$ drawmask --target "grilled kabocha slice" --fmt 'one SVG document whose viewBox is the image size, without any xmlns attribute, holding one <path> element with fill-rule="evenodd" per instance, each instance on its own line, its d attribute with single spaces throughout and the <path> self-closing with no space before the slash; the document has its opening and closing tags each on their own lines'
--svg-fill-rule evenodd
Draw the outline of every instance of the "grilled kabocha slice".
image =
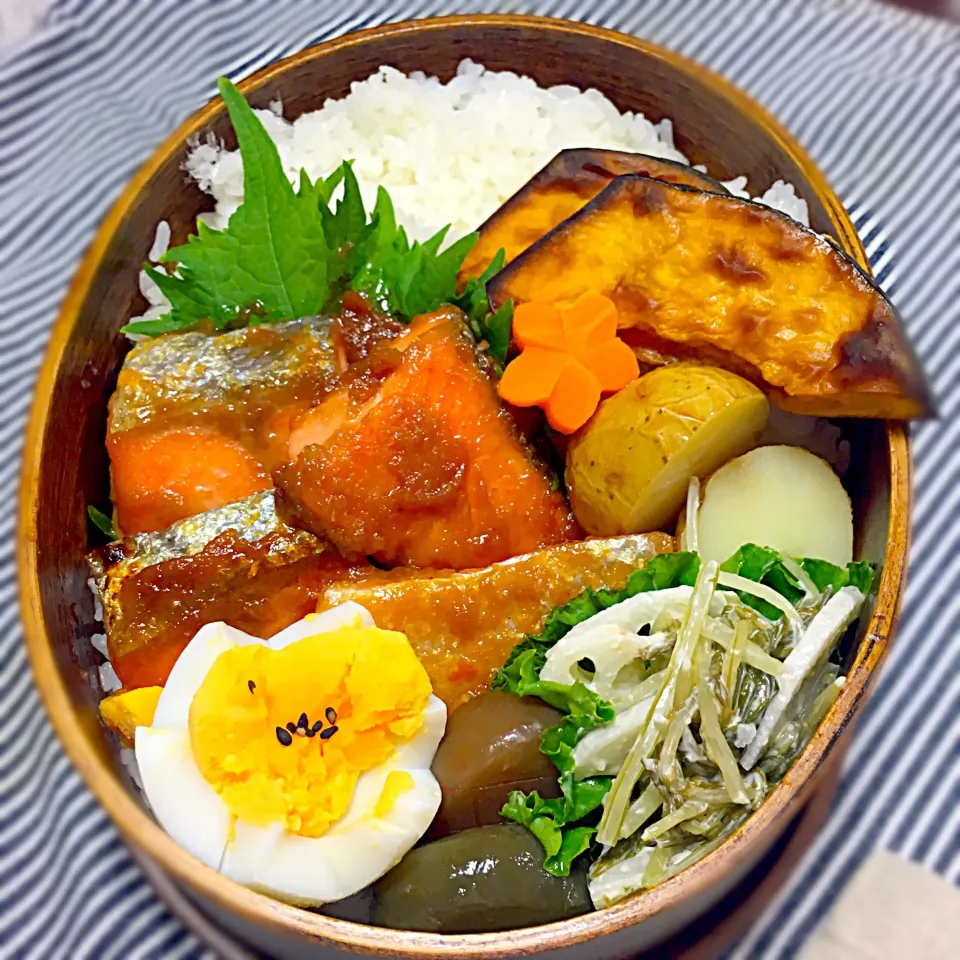
<svg viewBox="0 0 960 960">
<path fill-rule="evenodd" d="M 616 179 L 577 214 L 561 224 L 496 275 L 487 286 L 494 309 L 509 300 L 568 303 L 589 292 L 604 293 L 617 304 L 621 337 L 631 345 L 642 362 L 657 365 L 685 358 L 730 369 L 761 386 L 778 406 L 801 414 L 902 419 L 932 416 L 931 394 L 894 308 L 860 267 L 824 238 L 765 205 L 629 174 Z"/>
<path fill-rule="evenodd" d="M 610 150 L 576 148 L 561 151 L 481 226 L 479 239 L 459 270 L 461 283 L 469 276 L 479 276 L 502 247 L 505 252 L 505 262 L 509 263 L 541 237 L 580 209 L 607 186 L 616 176 L 632 173 L 723 194 L 728 191 L 721 183 L 688 165 L 646 155 Z"/>
</svg>

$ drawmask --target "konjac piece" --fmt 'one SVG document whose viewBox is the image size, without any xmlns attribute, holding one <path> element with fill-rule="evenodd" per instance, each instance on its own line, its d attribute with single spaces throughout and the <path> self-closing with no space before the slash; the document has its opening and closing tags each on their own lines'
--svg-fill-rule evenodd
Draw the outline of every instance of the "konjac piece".
<svg viewBox="0 0 960 960">
<path fill-rule="evenodd" d="M 538 633 L 552 607 L 564 604 L 586 588 L 622 589 L 631 573 L 656 554 L 674 550 L 673 537 L 659 533 L 608 539 L 596 539 L 557 545 L 480 569 L 460 571 L 369 571 L 325 587 L 316 606 L 319 612 L 351 600 L 366 606 L 379 626 L 405 633 L 429 675 L 435 692 L 451 709 L 487 689 L 496 671 L 504 664 L 512 648 L 528 634 Z"/>
<path fill-rule="evenodd" d="M 895 310 L 864 272 L 833 244 L 788 217 L 761 204 L 632 175 L 619 177 L 591 202 L 505 268 L 487 284 L 492 306 L 531 301 L 565 304 L 589 292 L 608 295 L 618 306 L 620 334 L 643 361 L 656 365 L 679 359 L 691 359 L 725 368 L 761 386 L 775 403 L 787 410 L 808 415 L 901 418 L 929 416 L 932 412 L 931 395 Z"/>
<path fill-rule="evenodd" d="M 220 621 L 265 639 L 312 611 L 323 586 L 348 574 L 348 564 L 330 543 L 305 531 L 290 529 L 275 515 L 273 492 L 267 492 L 180 522 L 160 533 L 131 536 L 90 553 L 88 559 L 101 605 L 111 662 L 126 689 L 164 684 L 176 659 L 202 624 Z"/>
<path fill-rule="evenodd" d="M 558 797 L 560 793 L 556 767 L 540 750 L 540 739 L 545 730 L 561 721 L 563 715 L 541 700 L 492 689 L 466 702 L 450 714 L 444 736 L 434 758 L 432 769 L 442 791 L 441 806 L 427 836 L 436 838 L 462 830 L 501 822 L 499 813 L 512 790 L 535 791 L 543 798 Z"/>
<path fill-rule="evenodd" d="M 549 923 L 589 912 L 590 903 L 584 870 L 576 864 L 567 877 L 555 877 L 542 869 L 543 849 L 534 834 L 514 823 L 474 828 L 416 848 L 374 885 L 375 905 L 373 919 L 380 926 L 442 934 L 498 931 Z"/>
<path fill-rule="evenodd" d="M 578 531 L 563 494 L 551 489 L 551 478 L 522 442 L 508 413 L 502 411 L 490 373 L 486 372 L 462 313 L 452 306 L 416 319 L 404 337 L 379 345 L 367 359 L 361 373 L 346 380 L 292 430 L 291 455 L 296 459 L 274 473 L 281 513 L 289 522 L 332 540 L 345 554 L 375 557 L 378 562 L 426 568 L 461 568 L 481 566 L 577 537 Z"/>
<path fill-rule="evenodd" d="M 502 247 L 507 264 L 563 221 L 577 212 L 620 174 L 635 173 L 673 183 L 679 183 L 722 194 L 728 192 L 722 184 L 691 166 L 647 155 L 610 150 L 574 148 L 561 151 L 542 169 L 480 226 L 478 242 L 466 257 L 459 274 L 461 283 L 471 276 L 479 276 Z"/>
<path fill-rule="evenodd" d="M 312 318 L 292 322 L 255 326 L 216 335 L 195 331 L 152 338 L 134 347 L 125 359 L 109 408 L 107 446 L 111 461 L 112 492 L 118 527 L 125 535 L 160 530 L 179 520 L 245 498 L 271 487 L 269 471 L 285 453 L 288 436 L 284 428 L 292 415 L 315 404 L 338 368 L 331 319 Z"/>
</svg>

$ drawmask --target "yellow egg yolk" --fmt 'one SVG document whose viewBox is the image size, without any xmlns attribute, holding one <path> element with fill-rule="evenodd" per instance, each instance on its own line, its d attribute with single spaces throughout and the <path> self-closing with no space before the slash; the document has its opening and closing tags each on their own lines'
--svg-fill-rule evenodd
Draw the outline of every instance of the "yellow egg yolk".
<svg viewBox="0 0 960 960">
<path fill-rule="evenodd" d="M 289 833 L 319 837 L 348 810 L 359 775 L 389 759 L 398 745 L 419 731 L 431 689 L 429 678 L 403 634 L 374 628 L 347 627 L 297 641 L 278 651 L 261 644 L 234 647 L 218 656 L 190 704 L 189 728 L 193 753 L 201 772 L 237 819 L 260 826 L 281 822 Z M 389 792 L 395 797 L 407 782 L 394 778 Z"/>
</svg>

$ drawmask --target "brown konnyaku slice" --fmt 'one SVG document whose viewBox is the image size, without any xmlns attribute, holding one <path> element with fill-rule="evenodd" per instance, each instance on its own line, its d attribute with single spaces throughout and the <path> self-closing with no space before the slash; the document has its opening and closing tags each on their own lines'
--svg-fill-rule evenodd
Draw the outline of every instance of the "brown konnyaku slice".
<svg viewBox="0 0 960 960">
<path fill-rule="evenodd" d="M 476 570 L 423 572 L 396 569 L 331 584 L 322 593 L 317 605 L 320 612 L 352 599 L 369 609 L 379 627 L 404 632 L 430 676 L 436 694 L 452 708 L 488 688 L 495 671 L 503 665 L 512 648 L 528 634 L 539 633 L 551 608 L 567 602 L 586 588 L 622 589 L 631 573 L 656 554 L 674 550 L 673 538 L 661 532 L 607 539 L 595 539 L 554 546 Z"/>
<path fill-rule="evenodd" d="M 330 543 L 306 531 L 292 529 L 278 519 L 274 507 L 272 490 L 177 523 L 163 532 L 130 536 L 92 552 L 88 558 L 101 604 L 111 662 L 126 689 L 164 684 L 176 659 L 201 625 L 219 620 L 259 637 L 267 638 L 313 610 L 320 591 L 328 582 L 346 576 L 348 563 Z"/>
<path fill-rule="evenodd" d="M 620 174 L 634 173 L 719 193 L 728 192 L 721 183 L 688 165 L 646 155 L 610 150 L 575 148 L 561 151 L 488 219 L 479 228 L 480 238 L 463 263 L 459 275 L 462 284 L 469 276 L 479 276 L 502 247 L 505 252 L 507 264 L 537 240 L 580 209 Z"/>
<path fill-rule="evenodd" d="M 359 373 L 349 372 L 335 391 L 293 427 L 290 445 L 291 463 L 274 473 L 281 515 L 291 523 L 330 539 L 347 555 L 372 556 L 386 565 L 462 569 L 491 563 L 581 535 L 564 496 L 552 487 L 550 476 L 521 440 L 509 415 L 501 408 L 494 383 L 459 310 L 449 306 L 414 320 L 405 336 L 381 345 L 370 354 Z"/>
<path fill-rule="evenodd" d="M 831 243 L 782 214 L 760 204 L 631 175 L 618 178 L 581 211 L 539 241 L 494 278 L 487 287 L 494 309 L 508 300 L 565 303 L 591 291 L 611 296 L 619 309 L 621 335 L 645 362 L 658 364 L 678 359 L 695 359 L 732 370 L 763 387 L 780 407 L 805 415 L 892 418 L 924 417 L 933 414 L 930 393 L 894 308 L 861 269 Z"/>
</svg>

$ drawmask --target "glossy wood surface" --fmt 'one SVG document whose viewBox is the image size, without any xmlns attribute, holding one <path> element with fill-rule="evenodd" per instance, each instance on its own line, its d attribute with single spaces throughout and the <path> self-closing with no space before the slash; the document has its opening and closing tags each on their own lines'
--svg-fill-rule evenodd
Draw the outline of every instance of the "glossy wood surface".
<svg viewBox="0 0 960 960">
<path fill-rule="evenodd" d="M 909 460 L 905 430 L 898 424 L 857 424 L 852 430 L 854 465 L 849 486 L 854 499 L 858 555 L 881 566 L 880 581 L 861 622 L 856 646 L 848 651 L 849 680 L 842 694 L 806 750 L 760 810 L 718 850 L 668 883 L 604 911 L 548 926 L 496 934 L 443 937 L 348 924 L 285 905 L 241 887 L 194 860 L 154 823 L 119 767 L 96 715 L 95 656 L 87 640 L 96 631 L 83 556 L 87 548 L 86 503 L 103 504 L 108 493 L 104 440 L 106 403 L 125 349 L 118 327 L 142 307 L 136 279 L 160 219 L 170 220 L 174 243 L 184 239 L 208 199 L 183 179 L 186 137 L 209 130 L 231 142 L 224 109 L 216 101 L 201 110 L 166 141 L 135 177 L 108 215 L 77 273 L 52 334 L 40 376 L 25 445 L 18 542 L 22 615 L 37 683 L 58 734 L 77 769 L 128 841 L 211 903 L 269 929 L 283 929 L 319 944 L 380 956 L 435 957 L 513 957 L 572 947 L 602 935 L 619 956 L 636 951 L 635 924 L 706 893 L 772 842 L 787 824 L 864 696 L 890 639 L 902 590 L 908 536 Z M 832 235 L 862 263 L 865 255 L 848 216 L 818 171 L 784 130 L 750 99 L 705 69 L 650 44 L 593 27 L 528 17 L 472 16 L 393 25 L 331 41 L 269 67 L 240 86 L 252 102 L 261 106 L 279 96 L 289 117 L 317 107 L 386 63 L 407 71 L 421 69 L 448 79 L 463 57 L 533 76 L 542 85 L 565 83 L 599 88 L 623 110 L 640 110 L 653 120 L 674 118 L 678 147 L 720 179 L 746 173 L 756 194 L 780 178 L 793 182 L 810 206 L 812 227 Z"/>
</svg>

